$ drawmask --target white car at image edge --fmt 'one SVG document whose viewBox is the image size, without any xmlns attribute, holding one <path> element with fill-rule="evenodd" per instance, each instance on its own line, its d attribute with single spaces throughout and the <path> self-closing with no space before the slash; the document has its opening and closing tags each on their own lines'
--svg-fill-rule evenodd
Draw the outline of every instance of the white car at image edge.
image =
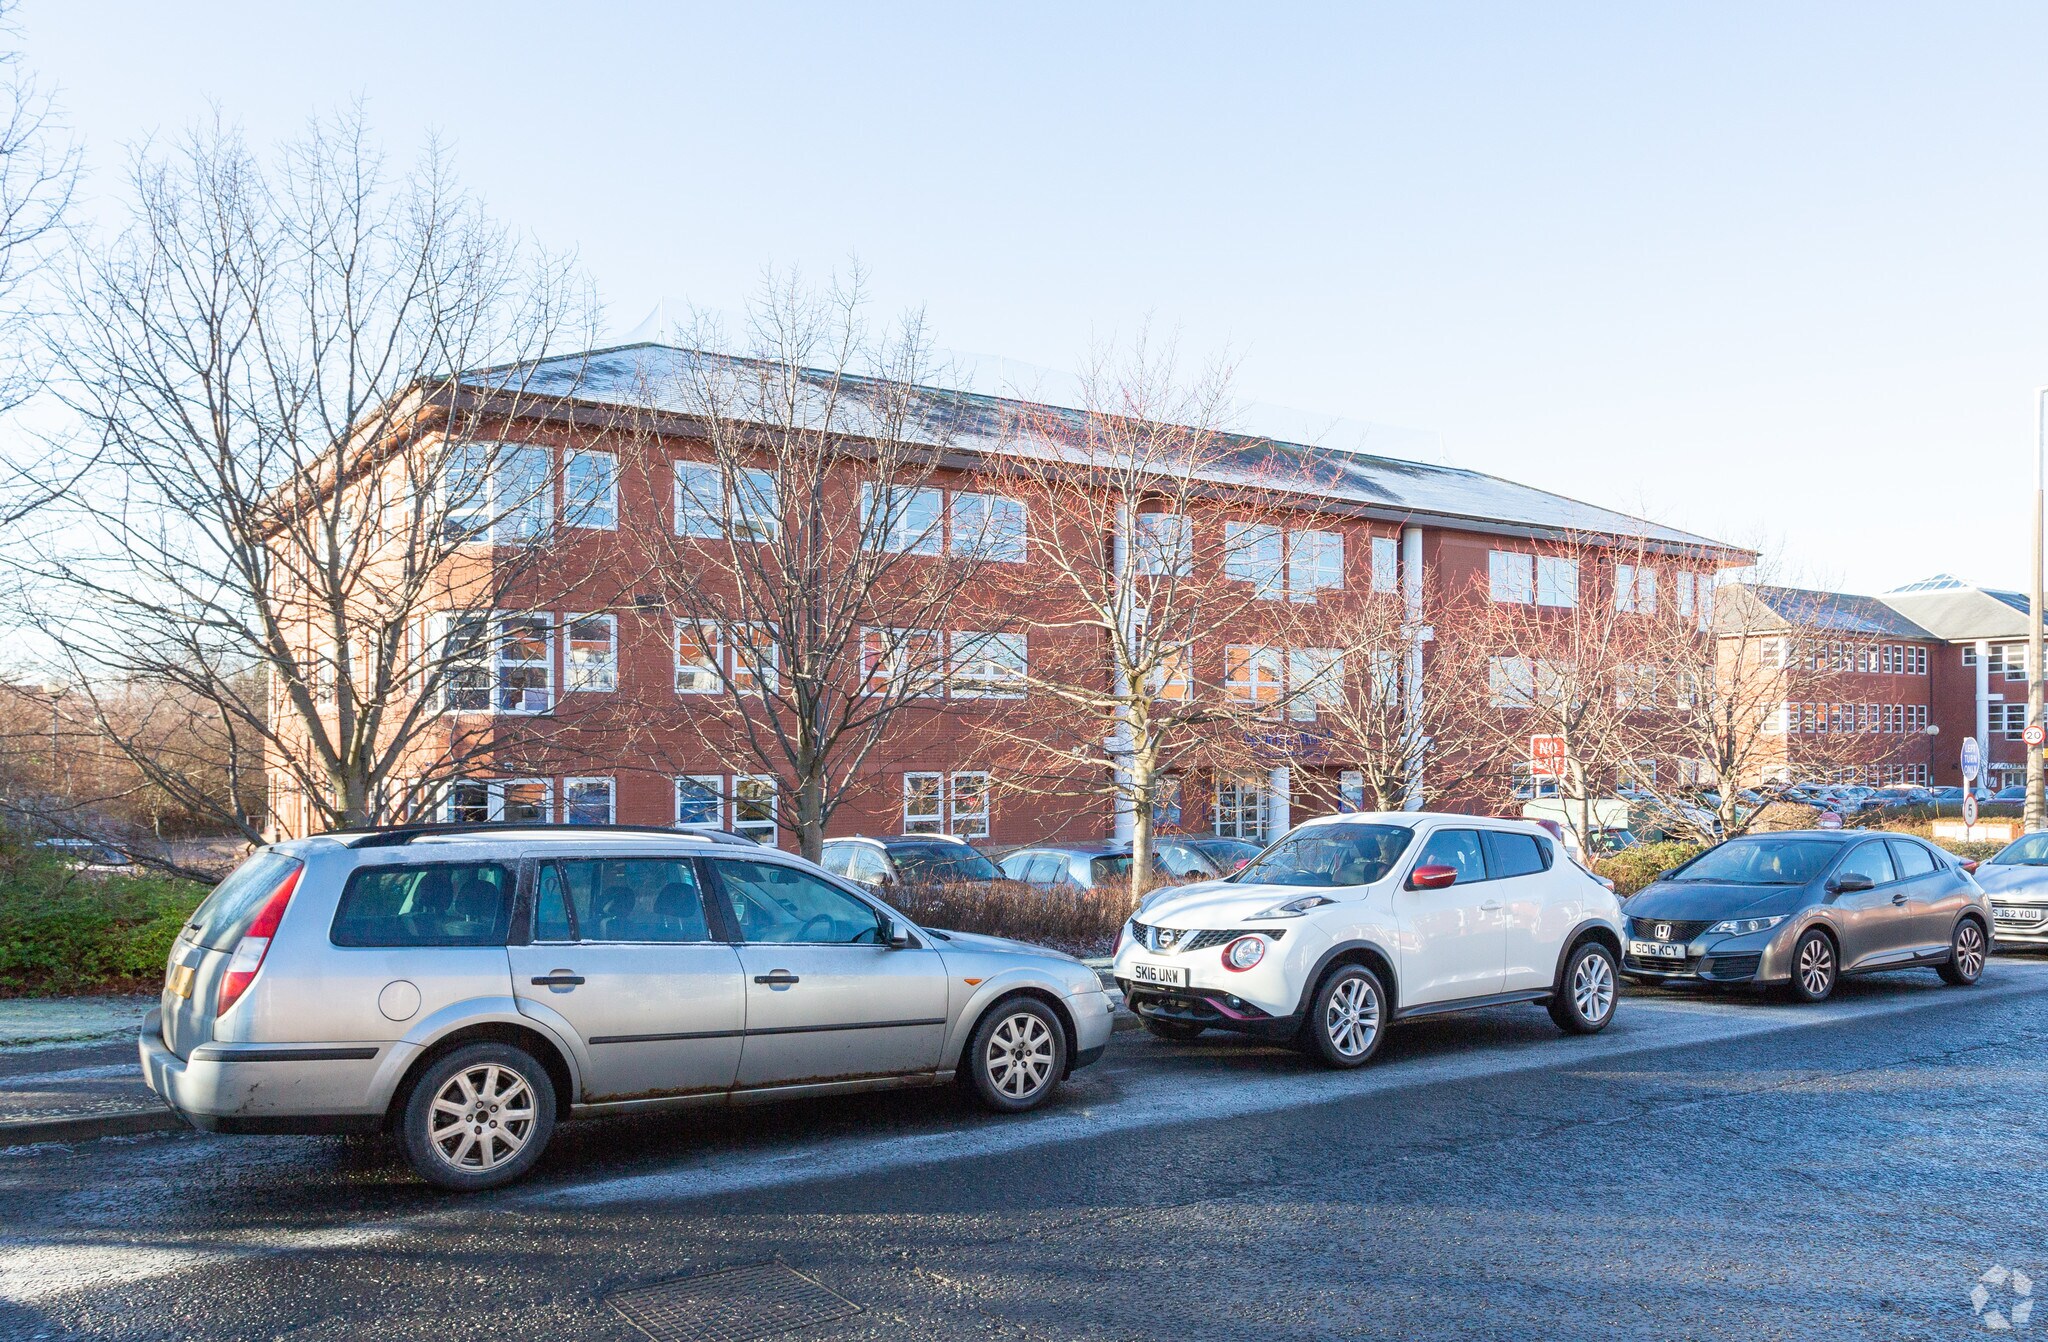
<svg viewBox="0 0 2048 1342">
<path fill-rule="evenodd" d="M 1229 879 L 1163 890 L 1147 900 L 1119 936 L 1113 972 L 1130 1008 L 1155 1036 L 1187 1041 L 1212 1028 L 1291 1042 L 1333 1067 L 1353 1067 L 1370 1060 L 1392 1022 L 1444 1012 L 1518 1002 L 1545 1004 L 1560 1028 L 1586 1034 L 1605 1028 L 1615 1011 L 1622 922 L 1617 896 L 1569 858 L 1550 833 L 1536 823 L 1460 815 L 1402 812 L 1333 816 L 1300 824 Z"/>
</svg>

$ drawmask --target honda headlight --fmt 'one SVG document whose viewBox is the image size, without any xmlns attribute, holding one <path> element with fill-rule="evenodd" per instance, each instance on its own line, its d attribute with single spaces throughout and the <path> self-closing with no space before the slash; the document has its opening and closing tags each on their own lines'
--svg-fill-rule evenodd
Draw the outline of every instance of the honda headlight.
<svg viewBox="0 0 2048 1342">
<path fill-rule="evenodd" d="M 1721 934 L 1744 935 L 1764 931 L 1775 927 L 1785 921 L 1787 914 L 1778 916 L 1725 920 L 1715 924 L 1708 929 L 1709 934 Z"/>
<path fill-rule="evenodd" d="M 1314 909 L 1332 904 L 1337 901 L 1319 895 L 1311 895 L 1294 900 L 1250 916 L 1253 920 L 1299 917 Z"/>
</svg>

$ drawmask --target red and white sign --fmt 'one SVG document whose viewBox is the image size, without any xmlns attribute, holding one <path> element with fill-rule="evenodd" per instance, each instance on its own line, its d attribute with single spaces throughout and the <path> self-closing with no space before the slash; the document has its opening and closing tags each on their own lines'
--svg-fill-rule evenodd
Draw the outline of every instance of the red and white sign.
<svg viewBox="0 0 2048 1342">
<path fill-rule="evenodd" d="M 2023 734 L 2023 742 L 2030 747 L 2036 747 L 2042 745 L 2044 740 L 2048 740 L 2048 729 L 2038 722 L 2025 727 Z"/>
<path fill-rule="evenodd" d="M 1565 737 L 1552 735 L 1539 735 L 1530 737 L 1529 756 L 1532 776 L 1563 778 L 1568 773 Z"/>
<path fill-rule="evenodd" d="M 1977 798 L 1974 789 L 1967 790 L 1962 801 L 1961 812 L 1963 822 L 1966 828 L 1974 827 L 1977 823 L 1979 811 Z"/>
</svg>

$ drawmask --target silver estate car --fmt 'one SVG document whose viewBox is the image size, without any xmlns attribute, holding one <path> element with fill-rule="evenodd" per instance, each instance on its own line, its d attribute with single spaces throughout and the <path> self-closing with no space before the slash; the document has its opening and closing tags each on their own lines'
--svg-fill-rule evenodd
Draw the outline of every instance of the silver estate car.
<svg viewBox="0 0 2048 1342">
<path fill-rule="evenodd" d="M 201 905 L 170 953 L 161 1003 L 141 1029 L 140 1058 L 148 1085 L 192 1126 L 219 1132 L 392 1131 L 423 1178 L 448 1189 L 488 1188 L 520 1177 L 542 1153 L 557 1119 L 960 1081 L 998 1112 L 1032 1109 L 1070 1072 L 1099 1058 L 1111 1034 L 1113 1006 L 1093 972 L 1069 956 L 1001 939 L 918 927 L 870 894 L 794 856 L 713 836 L 623 827 L 413 827 L 284 841 L 256 852 Z"/>
</svg>

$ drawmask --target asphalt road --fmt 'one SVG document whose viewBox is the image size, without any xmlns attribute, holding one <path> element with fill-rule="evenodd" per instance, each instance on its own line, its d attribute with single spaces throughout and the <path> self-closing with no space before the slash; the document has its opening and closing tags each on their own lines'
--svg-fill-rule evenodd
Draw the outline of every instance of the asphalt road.
<svg viewBox="0 0 2048 1342">
<path fill-rule="evenodd" d="M 430 1193 L 381 1142 L 169 1134 L 0 1153 L 0 1338 L 642 1338 L 605 1297 L 682 1276 L 778 1260 L 861 1312 L 782 1335 L 796 1339 L 1797 1337 L 1958 1338 L 1984 1332 L 1969 1293 L 1993 1267 L 2048 1280 L 2048 1194 L 2043 1187 L 2048 962 L 1999 958 L 1976 989 L 1945 989 L 1930 971 L 1852 983 L 1822 1009 L 1660 993 L 1629 995 L 1612 1029 L 1589 1040 L 1562 1037 L 1538 1008 L 1503 1009 L 1398 1029 L 1370 1069 L 1328 1074 L 1282 1051 L 1219 1040 L 1175 1047 L 1129 1033 L 1039 1114 L 993 1119 L 948 1093 L 913 1093 L 705 1116 L 570 1125 L 529 1183 L 468 1200 Z M 1984 1308 L 2008 1311 L 2025 1300 L 2008 1274 L 1987 1284 Z"/>
</svg>

